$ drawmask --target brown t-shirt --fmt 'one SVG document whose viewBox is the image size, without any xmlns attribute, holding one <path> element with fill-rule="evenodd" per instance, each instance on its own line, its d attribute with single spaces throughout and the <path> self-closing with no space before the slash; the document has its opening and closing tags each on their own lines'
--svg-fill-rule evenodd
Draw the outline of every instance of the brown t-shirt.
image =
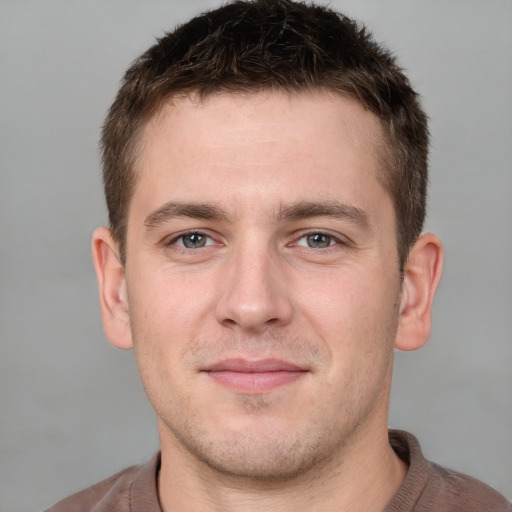
<svg viewBox="0 0 512 512">
<path fill-rule="evenodd" d="M 390 444 L 398 455 L 410 466 L 405 480 L 398 492 L 382 512 L 512 512 L 512 504 L 498 493 L 483 483 L 470 477 L 442 467 L 428 461 L 424 458 L 417 440 L 407 432 L 391 430 L 389 434 Z M 159 502 L 157 488 L 157 478 L 160 462 L 160 455 L 156 454 L 146 465 L 131 467 L 93 486 L 63 500 L 50 508 L 47 512 L 162 512 Z"/>
</svg>

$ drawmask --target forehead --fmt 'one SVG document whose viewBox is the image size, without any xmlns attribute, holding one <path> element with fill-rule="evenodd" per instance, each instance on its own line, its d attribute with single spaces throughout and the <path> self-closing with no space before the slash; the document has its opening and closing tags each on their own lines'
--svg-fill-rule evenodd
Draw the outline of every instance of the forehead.
<svg viewBox="0 0 512 512">
<path fill-rule="evenodd" d="M 142 134 L 142 141 L 146 146 L 165 132 L 165 136 L 195 144 L 199 142 L 198 135 L 205 142 L 207 134 L 212 145 L 219 146 L 226 142 L 234 131 L 244 129 L 249 134 L 257 136 L 259 130 L 261 135 L 274 136 L 283 142 L 287 133 L 293 132 L 298 137 L 310 137 L 311 133 L 324 137 L 326 146 L 334 139 L 342 138 L 354 145 L 367 144 L 367 149 L 375 147 L 375 143 L 384 139 L 382 127 L 376 115 L 369 111 L 354 99 L 345 95 L 318 88 L 300 92 L 290 91 L 266 91 L 243 93 L 215 93 L 202 98 L 195 94 L 189 94 L 171 98 L 162 107 L 147 123 Z M 169 130 L 170 123 L 177 125 L 181 129 Z"/>
<path fill-rule="evenodd" d="M 133 199 L 163 204 L 169 200 L 215 202 L 230 202 L 229 207 L 246 206 L 254 202 L 279 208 L 279 203 L 301 200 L 344 200 L 346 196 L 349 202 L 375 192 L 379 185 L 380 161 L 376 150 L 382 139 L 382 130 L 378 118 L 354 100 L 340 95 L 321 91 L 312 91 L 305 93 L 287 93 L 265 92 L 246 94 L 217 94 L 202 100 L 194 96 L 177 98 L 165 105 L 161 112 L 148 122 L 143 132 L 138 162 L 138 181 Z"/>
</svg>

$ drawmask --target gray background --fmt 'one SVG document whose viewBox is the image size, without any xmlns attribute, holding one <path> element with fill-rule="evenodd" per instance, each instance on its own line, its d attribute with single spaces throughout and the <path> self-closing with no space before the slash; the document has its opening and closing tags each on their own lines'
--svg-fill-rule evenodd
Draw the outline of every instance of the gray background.
<svg viewBox="0 0 512 512">
<path fill-rule="evenodd" d="M 98 129 L 127 65 L 165 30 L 208 7 L 218 5 L 218 1 L 38 0 L 0 0 L 0 326 L 1 330 L 0 379 L 0 512 L 40 510 L 58 499 L 130 464 L 145 461 L 158 445 L 152 412 L 141 390 L 132 354 L 111 348 L 103 336 L 89 246 L 92 230 L 105 221 L 97 152 Z M 508 0 L 350 0 L 331 1 L 331 5 L 365 21 L 398 55 L 421 94 L 432 121 L 431 193 L 428 229 L 440 234 L 446 246 L 446 266 L 434 313 L 435 327 L 429 344 L 418 353 L 397 354 L 390 425 L 413 431 L 420 439 L 427 457 L 475 475 L 512 498 L 512 200 L 512 2 Z"/>
</svg>

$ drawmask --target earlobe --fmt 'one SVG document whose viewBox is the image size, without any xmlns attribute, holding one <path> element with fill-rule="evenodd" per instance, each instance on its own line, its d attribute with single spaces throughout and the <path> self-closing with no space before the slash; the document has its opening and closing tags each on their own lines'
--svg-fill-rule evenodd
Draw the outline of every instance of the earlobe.
<svg viewBox="0 0 512 512">
<path fill-rule="evenodd" d="M 429 233 L 420 236 L 410 251 L 404 270 L 404 278 L 402 286 L 402 293 L 398 328 L 394 348 L 406 351 L 415 350 L 422 347 L 430 337 L 433 298 L 442 273 L 443 255 L 442 245 L 438 237 Z"/>
<path fill-rule="evenodd" d="M 129 319 L 129 308 L 124 269 L 118 256 L 116 244 L 109 229 L 102 227 L 94 231 L 92 242 L 92 254 L 99 287 L 100 301 L 103 325 L 106 336 L 113 345 L 122 349 L 129 349 L 133 347 L 132 337 Z"/>
</svg>

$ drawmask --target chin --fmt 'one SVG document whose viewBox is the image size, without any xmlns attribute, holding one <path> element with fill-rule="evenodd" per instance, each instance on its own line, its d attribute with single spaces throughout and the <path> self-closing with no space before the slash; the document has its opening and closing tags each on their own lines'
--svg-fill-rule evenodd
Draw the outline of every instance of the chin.
<svg viewBox="0 0 512 512">
<path fill-rule="evenodd" d="M 226 477 L 263 483 L 280 482 L 293 480 L 310 471 L 329 462 L 332 453 L 336 453 L 341 444 L 339 433 L 335 436 L 327 432 L 322 435 L 316 433 L 312 435 L 294 435 L 287 432 L 278 432 L 274 430 L 266 433 L 262 432 L 240 431 L 228 433 L 224 432 L 221 438 L 214 436 L 202 437 L 182 436 L 178 440 L 189 454 L 219 475 Z"/>
</svg>

